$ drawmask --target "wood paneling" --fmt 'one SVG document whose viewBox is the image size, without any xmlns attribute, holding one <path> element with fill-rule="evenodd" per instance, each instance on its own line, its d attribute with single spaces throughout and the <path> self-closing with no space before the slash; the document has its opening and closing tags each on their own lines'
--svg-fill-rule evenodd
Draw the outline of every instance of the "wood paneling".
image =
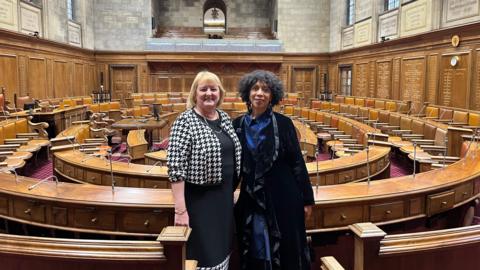
<svg viewBox="0 0 480 270">
<path fill-rule="evenodd" d="M 54 61 L 53 66 L 53 70 L 54 78 L 53 76 L 54 93 L 54 97 L 70 96 L 71 94 L 69 79 L 68 67 L 68 63 L 64 61 Z"/>
<path fill-rule="evenodd" d="M 308 102 L 309 102 L 310 98 L 315 97 L 316 81 L 316 69 L 313 67 L 294 67 L 293 70 L 292 80 L 293 88 L 293 92 L 299 93 L 300 98 L 303 103 L 302 105 L 307 106 Z"/>
<path fill-rule="evenodd" d="M 476 65 L 476 69 L 474 74 L 474 78 L 475 78 L 474 82 L 476 85 L 475 89 L 474 87 L 472 102 L 472 109 L 479 110 L 480 110 L 480 49 L 478 49 L 475 54 L 476 58 L 475 59 Z"/>
<path fill-rule="evenodd" d="M 6 91 L 7 100 L 13 101 L 13 97 L 14 93 L 18 93 L 18 89 L 17 82 L 18 76 L 17 69 L 18 71 L 17 62 L 17 57 L 14 55 L 0 54 L 0 87 L 5 87 Z"/>
<path fill-rule="evenodd" d="M 111 78 L 112 92 L 113 98 L 118 99 L 122 99 L 130 96 L 136 89 L 136 66 L 111 66 Z"/>
<path fill-rule="evenodd" d="M 47 98 L 47 70 L 46 59 L 42 58 L 30 58 L 29 60 L 27 80 L 28 90 L 29 90 L 28 94 L 36 98 Z"/>
<path fill-rule="evenodd" d="M 81 96 L 85 95 L 84 86 L 85 77 L 84 70 L 84 65 L 80 63 L 76 63 L 74 64 L 73 83 L 72 87 L 73 89 L 73 95 L 76 96 Z"/>
<path fill-rule="evenodd" d="M 384 60 L 382 61 L 378 61 L 377 64 L 377 74 L 376 95 L 374 95 L 374 96 L 382 98 L 389 99 L 391 90 L 392 80 L 391 69 L 392 65 L 390 60 Z"/>
<path fill-rule="evenodd" d="M 418 112 L 422 106 L 424 101 L 425 83 L 425 57 L 416 57 L 414 58 L 406 58 L 402 59 L 401 80 L 401 90 L 400 99 L 405 100 L 412 100 L 412 112 Z"/>
<path fill-rule="evenodd" d="M 433 104 L 436 104 L 437 95 L 438 87 L 438 56 L 436 55 L 429 55 L 427 59 L 427 86 L 426 101 L 427 101 Z"/>
<path fill-rule="evenodd" d="M 467 104 L 468 90 L 469 83 L 468 78 L 469 63 L 470 57 L 468 53 L 464 54 L 450 54 L 442 55 L 441 60 L 440 80 L 439 81 L 440 87 L 438 104 L 446 106 L 466 108 Z M 459 59 L 457 65 L 453 66 L 451 64 L 452 57 L 456 57 Z"/>
<path fill-rule="evenodd" d="M 358 63 L 354 65 L 353 74 L 353 86 L 352 93 L 357 96 L 366 96 L 368 95 L 369 87 L 369 64 L 368 62 L 366 63 Z"/>
</svg>

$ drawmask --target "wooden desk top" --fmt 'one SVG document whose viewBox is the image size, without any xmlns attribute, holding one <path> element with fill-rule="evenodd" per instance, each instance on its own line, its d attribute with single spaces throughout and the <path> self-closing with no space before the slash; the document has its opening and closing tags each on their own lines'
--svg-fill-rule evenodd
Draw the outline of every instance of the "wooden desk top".
<svg viewBox="0 0 480 270">
<path fill-rule="evenodd" d="M 165 119 L 160 119 L 160 121 L 156 121 L 156 120 L 152 118 L 148 119 L 140 119 L 126 118 L 128 119 L 123 119 L 119 121 L 112 124 L 112 128 L 129 130 L 136 129 L 158 129 L 162 128 L 167 125 L 167 121 L 163 120 Z"/>
<path fill-rule="evenodd" d="M 55 157 L 63 161 L 77 166 L 95 170 L 105 171 L 110 172 L 110 165 L 109 161 L 95 157 L 93 157 L 79 151 L 67 150 L 67 151 L 54 152 Z M 166 179 L 168 177 L 167 172 L 167 166 L 155 166 L 138 164 L 122 162 L 113 161 L 112 166 L 114 174 L 130 175 L 134 176 L 155 177 Z"/>
<path fill-rule="evenodd" d="M 71 111 L 75 110 L 82 109 L 86 108 L 86 105 L 76 105 L 78 106 L 63 108 L 64 109 L 57 108 L 49 112 L 42 112 L 39 110 L 34 111 L 32 114 L 30 114 L 28 110 L 12 113 L 9 115 L 14 116 L 27 116 L 31 115 L 35 116 L 35 115 L 42 116 L 54 115 L 57 114 Z"/>
<path fill-rule="evenodd" d="M 304 123 L 301 122 L 297 120 L 292 120 L 295 127 L 299 132 L 301 137 L 299 140 L 300 142 L 304 142 L 310 144 L 316 145 L 317 143 L 317 137 L 315 133 Z"/>
</svg>

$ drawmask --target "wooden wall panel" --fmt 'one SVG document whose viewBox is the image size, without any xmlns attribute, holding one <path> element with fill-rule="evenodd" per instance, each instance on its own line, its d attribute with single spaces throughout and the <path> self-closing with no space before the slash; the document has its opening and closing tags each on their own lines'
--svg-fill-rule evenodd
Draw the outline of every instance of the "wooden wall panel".
<svg viewBox="0 0 480 270">
<path fill-rule="evenodd" d="M 95 71 L 95 65 L 91 64 L 87 64 L 85 65 L 84 66 L 84 75 L 85 73 L 83 85 L 84 85 L 84 91 L 85 95 L 90 95 L 93 91 L 98 83 Z"/>
<path fill-rule="evenodd" d="M 438 104 L 446 106 L 467 108 L 467 97 L 469 97 L 469 87 L 468 74 L 470 59 L 470 53 L 464 53 L 460 54 L 456 53 L 457 54 L 450 54 L 442 55 L 441 60 L 439 85 L 439 95 Z M 459 60 L 456 66 L 451 66 L 451 61 L 452 57 L 458 57 Z"/>
<path fill-rule="evenodd" d="M 339 87 L 338 87 L 340 83 L 339 80 L 339 70 L 338 65 L 333 64 L 329 64 L 328 67 L 328 90 L 333 93 L 338 93 L 339 91 Z"/>
<path fill-rule="evenodd" d="M 437 100 L 438 84 L 438 55 L 434 54 L 436 55 L 429 55 L 427 59 L 427 86 L 426 99 L 424 99 L 430 103 L 435 104 L 436 104 Z"/>
<path fill-rule="evenodd" d="M 68 69 L 68 63 L 64 61 L 54 61 L 53 66 L 53 75 L 54 73 L 53 81 L 54 97 L 72 96 L 71 95 L 69 90 L 70 84 Z"/>
<path fill-rule="evenodd" d="M 401 66 L 401 62 L 400 58 L 397 58 L 393 60 L 392 71 L 392 93 L 391 98 L 396 100 L 400 99 L 400 78 Z"/>
<path fill-rule="evenodd" d="M 72 88 L 73 92 L 72 95 L 75 96 L 83 96 L 85 95 L 84 86 L 85 77 L 84 70 L 84 65 L 81 63 L 74 63 L 73 81 Z"/>
<path fill-rule="evenodd" d="M 30 96 L 41 99 L 42 98 L 47 98 L 47 63 L 45 58 L 30 58 L 28 64 L 27 82 L 28 88 L 27 92 Z"/>
<path fill-rule="evenodd" d="M 21 96 L 25 96 L 25 95 L 29 94 L 28 87 L 28 77 L 27 75 L 28 71 L 29 57 L 25 55 L 19 55 L 18 58 L 18 78 L 19 92 Z"/>
<path fill-rule="evenodd" d="M 377 76 L 376 93 L 376 97 L 389 99 L 390 97 L 392 81 L 392 75 L 391 71 L 392 67 L 391 60 L 379 60 L 377 63 Z"/>
<path fill-rule="evenodd" d="M 477 49 L 476 54 L 475 52 L 476 57 L 475 58 L 476 68 L 475 73 L 473 77 L 475 78 L 474 82 L 476 86 L 472 92 L 473 96 L 471 105 L 473 105 L 471 109 L 480 110 L 480 49 Z"/>
<path fill-rule="evenodd" d="M 352 94 L 358 96 L 367 96 L 369 92 L 369 63 L 367 62 L 365 63 L 358 63 L 354 65 L 353 71 Z"/>
<path fill-rule="evenodd" d="M 419 112 L 423 105 L 424 100 L 425 86 L 425 57 L 417 57 L 413 58 L 406 58 L 402 59 L 401 84 L 401 91 L 400 98 L 403 100 L 412 100 L 412 112 L 416 113 Z"/>
<path fill-rule="evenodd" d="M 369 80 L 369 85 L 368 96 L 371 97 L 375 97 L 376 89 L 376 76 L 377 78 L 376 69 L 376 65 L 375 61 L 370 61 L 369 64 L 369 72 L 368 76 Z"/>
<path fill-rule="evenodd" d="M 0 87 L 5 87 L 6 97 L 8 101 L 13 101 L 13 96 L 16 92 L 18 95 L 18 83 L 17 85 L 18 77 L 18 63 L 16 55 L 0 54 Z"/>
</svg>

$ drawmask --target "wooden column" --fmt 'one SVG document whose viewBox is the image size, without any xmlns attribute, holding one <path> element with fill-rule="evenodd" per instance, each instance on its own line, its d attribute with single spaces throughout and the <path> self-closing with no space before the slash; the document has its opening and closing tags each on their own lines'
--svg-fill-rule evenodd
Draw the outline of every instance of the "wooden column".
<svg viewBox="0 0 480 270">
<path fill-rule="evenodd" d="M 385 237 L 386 233 L 372 223 L 368 222 L 366 223 L 358 223 L 349 226 L 350 230 L 355 234 L 354 245 L 354 270 L 363 270 L 370 269 L 368 266 L 370 265 L 369 261 L 378 257 L 380 245 L 380 241 Z"/>
<path fill-rule="evenodd" d="M 164 249 L 164 253 L 167 260 L 165 269 L 174 270 L 186 270 L 186 242 L 191 232 L 191 228 L 180 226 L 177 227 L 169 226 L 164 228 L 157 239 L 162 245 Z"/>
</svg>

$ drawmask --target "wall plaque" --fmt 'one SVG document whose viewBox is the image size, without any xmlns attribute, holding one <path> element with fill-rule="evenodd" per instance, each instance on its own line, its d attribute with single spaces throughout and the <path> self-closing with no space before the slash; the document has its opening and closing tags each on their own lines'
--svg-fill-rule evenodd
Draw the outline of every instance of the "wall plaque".
<svg viewBox="0 0 480 270">
<path fill-rule="evenodd" d="M 367 96 L 368 93 L 369 83 L 368 73 L 369 69 L 369 63 L 363 63 L 359 64 L 356 64 L 355 67 L 355 73 L 354 71 L 355 79 L 355 89 L 353 89 L 353 94 L 357 96 Z"/>
<path fill-rule="evenodd" d="M 377 89 L 376 97 L 381 98 L 389 99 L 390 97 L 391 86 L 392 82 L 391 69 L 391 61 L 385 61 L 381 62 L 377 62 L 377 85 L 376 89 Z"/>
<path fill-rule="evenodd" d="M 401 85 L 401 100 L 411 100 L 413 108 L 412 111 L 418 113 L 421 108 L 424 101 L 425 75 L 425 60 L 422 56 L 422 58 L 402 59 Z"/>
<path fill-rule="evenodd" d="M 441 63 L 441 70 L 439 82 L 440 82 L 439 93 L 439 104 L 445 106 L 457 107 L 466 108 L 466 102 L 468 87 L 468 55 L 465 54 L 461 55 L 457 55 L 458 61 L 455 66 L 452 66 L 450 62 L 451 62 L 452 55 L 446 55 L 442 56 Z"/>
<path fill-rule="evenodd" d="M 431 0 L 419 0 L 403 6 L 401 12 L 401 36 L 412 35 L 431 30 L 432 24 L 432 7 Z"/>
<path fill-rule="evenodd" d="M 342 31 L 342 48 L 345 49 L 353 46 L 354 41 L 353 36 L 354 38 L 354 28 L 352 27 L 348 28 L 347 28 Z"/>
<path fill-rule="evenodd" d="M 438 56 L 436 55 L 429 55 L 427 59 L 427 92 L 426 101 L 427 101 L 433 104 L 436 104 L 437 91 L 438 85 Z"/>
<path fill-rule="evenodd" d="M 38 32 L 40 37 L 42 36 L 42 21 L 41 10 L 38 8 L 27 4 L 21 3 L 20 6 L 20 31 L 26 34 L 31 34 L 34 32 Z"/>
<path fill-rule="evenodd" d="M 479 15 L 479 0 L 444 0 L 447 2 L 444 6 L 446 10 L 446 22 L 450 22 L 470 17 Z"/>
<path fill-rule="evenodd" d="M 82 46 L 81 31 L 81 25 L 71 21 L 69 21 L 68 24 L 68 41 L 70 45 L 72 45 L 80 47 Z"/>
<path fill-rule="evenodd" d="M 370 0 L 356 0 L 355 3 L 355 21 L 360 21 L 364 19 L 368 18 L 372 16 L 372 1 Z"/>
<path fill-rule="evenodd" d="M 379 29 L 378 40 L 380 41 L 382 37 L 390 37 L 388 38 L 396 37 L 398 34 L 398 10 L 395 10 L 395 11 L 379 16 Z"/>
<path fill-rule="evenodd" d="M 372 43 L 372 19 L 369 19 L 362 22 L 358 23 L 354 25 L 354 34 L 355 46 L 360 46 L 367 45 Z"/>
<path fill-rule="evenodd" d="M 474 107 L 473 109 L 478 110 L 480 110 L 480 66 L 478 63 L 478 62 L 480 58 L 480 51 L 477 51 L 476 56 L 477 61 L 476 70 L 476 88 L 475 92 Z"/>
<path fill-rule="evenodd" d="M 11 30 L 18 30 L 17 13 L 17 1 L 15 0 L 0 0 L 0 26 L 1 28 L 5 28 Z"/>
</svg>

